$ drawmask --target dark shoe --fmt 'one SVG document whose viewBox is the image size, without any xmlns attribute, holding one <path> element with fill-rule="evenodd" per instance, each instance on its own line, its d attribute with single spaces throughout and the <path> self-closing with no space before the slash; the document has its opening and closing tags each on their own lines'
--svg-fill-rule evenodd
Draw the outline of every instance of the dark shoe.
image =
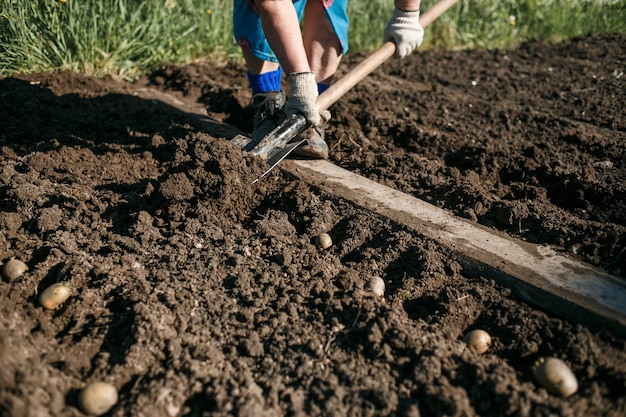
<svg viewBox="0 0 626 417">
<path fill-rule="evenodd" d="M 329 148 L 324 139 L 324 125 L 319 125 L 321 126 L 311 128 L 301 134 L 304 136 L 298 136 L 295 140 L 301 140 L 306 136 L 306 141 L 292 152 L 292 155 L 312 159 L 328 159 L 329 152 Z"/>
<path fill-rule="evenodd" d="M 260 142 L 265 136 L 283 122 L 285 119 L 284 105 L 286 100 L 284 92 L 280 91 L 271 92 L 255 94 L 252 99 L 250 105 L 254 112 L 253 123 L 252 141 L 256 143 Z"/>
</svg>

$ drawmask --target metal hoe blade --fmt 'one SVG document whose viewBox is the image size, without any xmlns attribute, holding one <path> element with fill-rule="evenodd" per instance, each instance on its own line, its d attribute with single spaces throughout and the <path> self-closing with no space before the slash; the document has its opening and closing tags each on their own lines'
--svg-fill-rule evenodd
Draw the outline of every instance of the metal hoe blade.
<svg viewBox="0 0 626 417">
<path fill-rule="evenodd" d="M 294 115 L 287 119 L 280 125 L 262 139 L 251 151 L 252 154 L 266 158 L 277 149 L 284 146 L 305 130 L 308 126 L 306 118 L 301 115 Z"/>
<path fill-rule="evenodd" d="M 253 181 L 253 185 L 255 183 L 264 177 L 291 153 L 306 142 L 306 139 L 302 139 L 295 142 L 289 143 L 283 147 L 277 150 L 270 154 L 267 160 L 267 163 L 269 167 L 260 177 Z"/>
</svg>

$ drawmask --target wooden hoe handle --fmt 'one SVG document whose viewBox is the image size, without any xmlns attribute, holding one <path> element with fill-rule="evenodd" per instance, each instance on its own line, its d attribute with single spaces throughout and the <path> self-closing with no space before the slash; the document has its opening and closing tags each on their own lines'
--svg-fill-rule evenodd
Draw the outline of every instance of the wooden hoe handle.
<svg viewBox="0 0 626 417">
<path fill-rule="evenodd" d="M 375 69 L 394 55 L 396 50 L 396 45 L 390 41 L 385 43 L 363 61 L 347 73 L 340 79 L 331 85 L 328 89 L 317 97 L 316 105 L 320 111 L 327 109 L 338 100 L 353 87 Z M 420 15 L 420 25 L 425 28 L 455 4 L 458 0 L 440 0 L 426 11 Z"/>
</svg>

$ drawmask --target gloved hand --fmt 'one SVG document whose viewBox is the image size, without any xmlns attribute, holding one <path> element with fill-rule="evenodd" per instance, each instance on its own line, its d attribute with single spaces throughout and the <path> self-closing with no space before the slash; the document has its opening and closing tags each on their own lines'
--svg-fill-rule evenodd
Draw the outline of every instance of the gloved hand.
<svg viewBox="0 0 626 417">
<path fill-rule="evenodd" d="M 326 111 L 319 112 L 315 104 L 318 96 L 318 87 L 315 78 L 315 73 L 311 72 L 300 72 L 286 75 L 286 79 L 290 87 L 290 92 L 285 105 L 285 111 L 288 117 L 294 114 L 300 114 L 304 115 L 308 122 L 314 126 L 319 126 L 330 119 L 330 113 Z"/>
<path fill-rule="evenodd" d="M 415 11 L 409 12 L 400 10 L 395 8 L 384 32 L 384 42 L 390 41 L 394 41 L 396 45 L 396 57 L 403 58 L 410 54 L 416 48 L 420 46 L 423 40 L 424 30 L 419 21 L 420 11 Z"/>
</svg>

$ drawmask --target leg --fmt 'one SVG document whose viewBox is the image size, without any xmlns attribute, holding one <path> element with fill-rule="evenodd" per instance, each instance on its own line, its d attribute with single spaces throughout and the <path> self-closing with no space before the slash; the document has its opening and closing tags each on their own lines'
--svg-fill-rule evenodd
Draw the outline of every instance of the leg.
<svg viewBox="0 0 626 417">
<path fill-rule="evenodd" d="M 241 48 L 246 64 L 248 78 L 253 95 L 250 105 L 254 115 L 253 120 L 252 138 L 254 143 L 258 143 L 266 134 L 280 124 L 284 118 L 283 108 L 285 101 L 285 96 L 281 89 L 282 70 L 264 35 L 260 17 L 253 3 L 245 0 L 234 0 L 233 17 L 233 26 L 236 39 Z"/>
<path fill-rule="evenodd" d="M 304 9 L 303 24 L 303 41 L 310 67 L 316 74 L 316 81 L 321 92 L 330 85 L 333 77 L 340 63 L 343 54 L 347 49 L 347 27 L 348 21 L 346 13 L 347 0 L 335 0 L 327 11 L 325 7 L 326 2 L 322 0 L 308 0 Z M 302 137 L 307 139 L 305 143 L 294 151 L 293 155 L 307 158 L 320 159 L 328 159 L 329 148 L 324 139 L 324 126 L 318 126 L 303 133 Z"/>
<path fill-rule="evenodd" d="M 242 52 L 246 65 L 248 71 L 253 74 L 260 74 L 278 70 L 279 64 L 275 62 L 268 61 L 258 58 L 248 51 L 242 49 Z"/>
<path fill-rule="evenodd" d="M 309 0 L 306 5 L 303 20 L 303 39 L 305 48 L 309 62 L 312 71 L 316 72 L 318 83 L 329 85 L 341 61 L 343 48 L 330 22 L 322 0 Z"/>
<path fill-rule="evenodd" d="M 260 17 L 256 8 L 252 3 L 245 0 L 234 0 L 233 5 L 233 26 L 235 38 L 240 46 L 249 72 L 253 74 L 260 74 L 277 70 L 279 65 L 275 55 L 271 49 L 264 34 Z"/>
</svg>

